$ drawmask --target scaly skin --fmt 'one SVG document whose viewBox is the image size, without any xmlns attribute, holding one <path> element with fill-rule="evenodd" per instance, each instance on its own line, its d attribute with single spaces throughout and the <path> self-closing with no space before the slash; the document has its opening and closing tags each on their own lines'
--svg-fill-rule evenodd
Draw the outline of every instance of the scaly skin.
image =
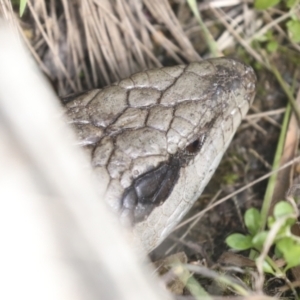
<svg viewBox="0 0 300 300">
<path fill-rule="evenodd" d="M 254 98 L 256 78 L 252 69 L 232 59 L 220 58 L 190 64 L 145 71 L 131 76 L 103 89 L 96 89 L 77 96 L 68 97 L 66 106 L 68 115 L 78 134 L 81 143 L 89 153 L 92 164 L 99 179 L 107 184 L 106 199 L 114 211 L 119 213 L 122 223 L 133 224 L 135 234 L 142 242 L 145 249 L 150 252 L 163 240 L 191 207 L 200 195 L 216 169 L 236 130 Z M 151 198 L 145 196 L 150 190 Z"/>
</svg>

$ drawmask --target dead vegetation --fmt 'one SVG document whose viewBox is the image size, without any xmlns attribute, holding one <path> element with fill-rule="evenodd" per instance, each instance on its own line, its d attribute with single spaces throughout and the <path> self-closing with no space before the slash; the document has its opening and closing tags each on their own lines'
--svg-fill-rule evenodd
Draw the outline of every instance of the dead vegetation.
<svg viewBox="0 0 300 300">
<path fill-rule="evenodd" d="M 22 21 L 16 23 L 42 70 L 56 86 L 57 90 L 60 95 L 106 85 L 138 71 L 164 65 L 177 64 L 200 60 L 202 55 L 209 56 L 204 41 L 205 37 L 202 33 L 196 18 L 185 1 L 137 1 L 133 0 L 109 1 L 58 1 L 52 0 L 48 2 L 42 1 L 28 1 L 28 7 Z M 229 33 L 224 31 L 221 21 L 226 22 L 225 17 L 214 16 L 214 12 L 221 11 L 222 7 L 222 2 L 220 7 L 214 7 L 213 12 L 208 4 L 203 4 L 199 7 L 201 11 L 211 17 L 207 25 L 215 37 L 219 54 L 227 47 L 234 47 L 237 43 Z M 227 3 L 223 3 L 230 19 L 227 26 L 237 30 L 237 34 L 244 32 L 251 36 L 255 30 L 255 25 L 250 23 L 255 13 L 241 4 L 237 5 L 235 0 L 232 7 Z M 7 14 L 9 14 L 9 4 L 7 3 Z"/>
</svg>

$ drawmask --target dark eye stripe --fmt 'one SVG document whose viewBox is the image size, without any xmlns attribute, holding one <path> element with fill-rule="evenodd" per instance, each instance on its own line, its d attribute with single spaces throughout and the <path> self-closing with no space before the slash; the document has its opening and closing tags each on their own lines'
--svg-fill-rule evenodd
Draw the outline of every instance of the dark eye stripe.
<svg viewBox="0 0 300 300">
<path fill-rule="evenodd" d="M 180 158 L 173 158 L 167 163 L 162 163 L 159 167 L 144 174 L 137 178 L 130 187 L 126 189 L 122 201 L 122 211 L 126 210 L 131 223 L 137 223 L 142 221 L 151 213 L 154 208 L 164 202 L 167 198 L 178 180 L 180 167 Z"/>
</svg>

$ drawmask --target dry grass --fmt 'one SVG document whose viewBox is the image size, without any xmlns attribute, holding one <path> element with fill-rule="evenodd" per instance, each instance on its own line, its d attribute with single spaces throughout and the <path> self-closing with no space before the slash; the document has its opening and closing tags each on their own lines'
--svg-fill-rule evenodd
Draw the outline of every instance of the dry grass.
<svg viewBox="0 0 300 300">
<path fill-rule="evenodd" d="M 200 60 L 199 49 L 205 54 L 205 46 L 199 25 L 185 1 L 149 0 L 140 1 L 132 0 L 111 1 L 107 0 L 97 1 L 58 1 L 52 0 L 48 2 L 28 0 L 27 16 L 22 23 L 18 20 L 20 31 L 30 48 L 40 67 L 56 86 L 60 95 L 106 85 L 128 76 L 137 71 L 160 66 L 164 64 L 177 64 Z M 220 21 L 227 24 L 236 34 L 247 33 L 248 41 L 256 29 L 256 25 L 250 23 L 254 16 L 254 12 L 241 4 L 236 7 L 237 1 L 225 1 L 215 5 L 199 5 L 202 13 L 212 16 L 207 21 L 207 27 L 215 31 L 217 46 L 220 53 L 226 48 L 234 46 L 237 42 L 231 34 L 220 27 Z M 221 13 L 223 6 L 229 11 L 218 20 L 214 15 Z M 18 18 L 7 9 L 6 15 L 10 18 Z M 8 0 L 3 5 L 9 7 Z"/>
</svg>

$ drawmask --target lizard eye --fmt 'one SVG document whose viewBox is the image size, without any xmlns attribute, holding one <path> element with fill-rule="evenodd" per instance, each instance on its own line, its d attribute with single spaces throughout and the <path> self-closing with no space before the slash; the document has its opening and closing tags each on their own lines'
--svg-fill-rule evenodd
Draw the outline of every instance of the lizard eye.
<svg viewBox="0 0 300 300">
<path fill-rule="evenodd" d="M 186 147 L 186 151 L 192 154 L 193 154 L 199 151 L 202 145 L 200 141 L 200 139 L 197 139 L 195 140 Z"/>
<path fill-rule="evenodd" d="M 190 154 L 195 154 L 200 151 L 206 139 L 206 134 L 204 134 L 202 135 L 192 142 L 187 146 L 186 146 L 185 150 Z"/>
</svg>

